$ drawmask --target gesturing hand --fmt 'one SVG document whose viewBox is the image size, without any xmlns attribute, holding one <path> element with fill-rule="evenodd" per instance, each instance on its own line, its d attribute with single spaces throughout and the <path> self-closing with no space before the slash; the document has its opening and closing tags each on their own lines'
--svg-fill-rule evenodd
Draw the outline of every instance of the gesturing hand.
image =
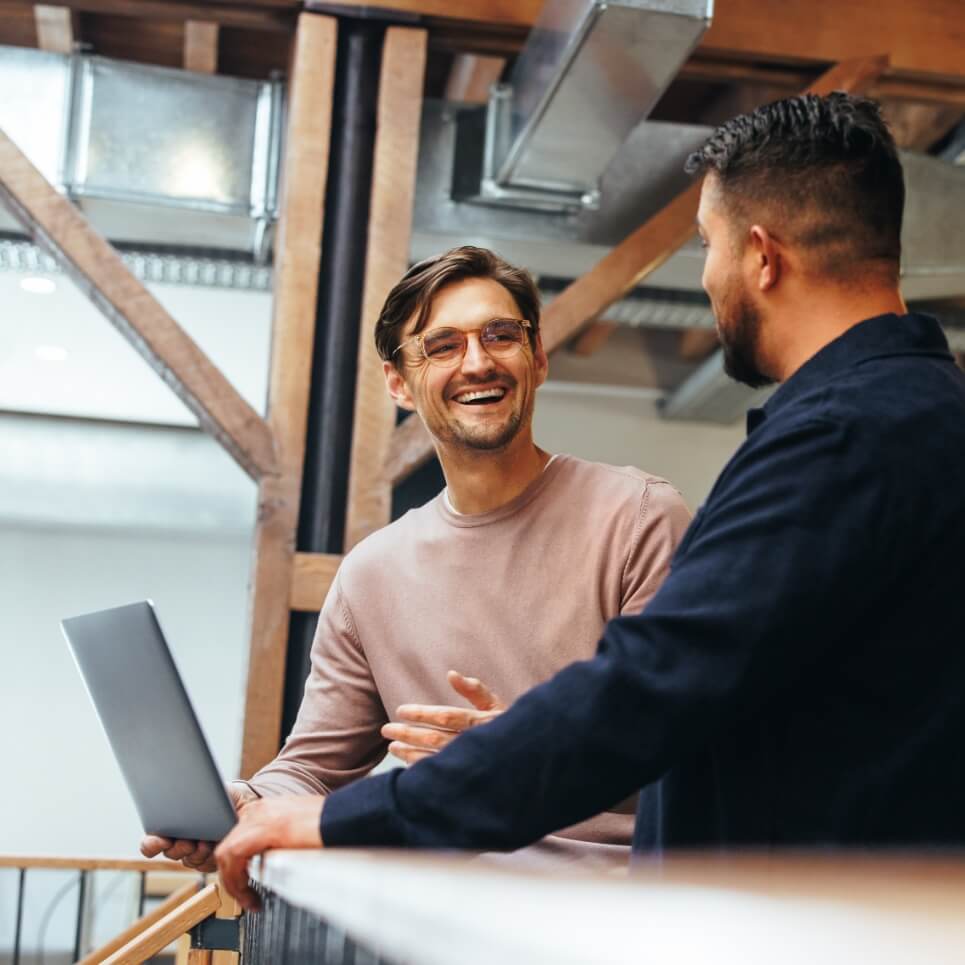
<svg viewBox="0 0 965 965">
<path fill-rule="evenodd" d="M 447 679 L 451 687 L 472 704 L 472 708 L 438 705 L 404 704 L 396 711 L 400 721 L 383 725 L 381 735 L 390 741 L 389 752 L 406 763 L 411 763 L 437 752 L 463 731 L 491 720 L 505 710 L 506 706 L 489 688 L 476 678 L 468 677 L 454 671 L 449 671 Z"/>
</svg>

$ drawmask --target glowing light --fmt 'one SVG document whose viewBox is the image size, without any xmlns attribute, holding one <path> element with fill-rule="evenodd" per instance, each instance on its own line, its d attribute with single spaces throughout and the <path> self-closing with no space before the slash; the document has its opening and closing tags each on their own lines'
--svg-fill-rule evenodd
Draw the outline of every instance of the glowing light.
<svg viewBox="0 0 965 965">
<path fill-rule="evenodd" d="M 43 277 L 33 276 L 29 276 L 22 279 L 20 283 L 21 288 L 28 292 L 36 294 L 51 294 L 56 290 L 56 286 L 53 280 Z"/>
<path fill-rule="evenodd" d="M 58 362 L 66 360 L 68 356 L 68 352 L 64 347 L 56 345 L 38 345 L 35 350 L 35 354 L 38 359 L 51 362 Z"/>
</svg>

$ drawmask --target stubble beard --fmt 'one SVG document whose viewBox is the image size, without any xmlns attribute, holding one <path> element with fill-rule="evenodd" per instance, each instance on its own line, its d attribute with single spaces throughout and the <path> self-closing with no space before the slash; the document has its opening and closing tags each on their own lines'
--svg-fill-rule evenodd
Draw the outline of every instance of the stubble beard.
<svg viewBox="0 0 965 965">
<path fill-rule="evenodd" d="M 480 452 L 494 452 L 508 448 L 525 424 L 531 419 L 533 408 L 533 401 L 531 397 L 526 405 L 516 407 L 509 413 L 505 421 L 498 425 L 482 425 L 463 422 L 457 418 L 448 423 L 446 434 L 450 443 L 460 448 Z M 519 391 L 521 386 L 515 381 L 508 389 Z"/>
<path fill-rule="evenodd" d="M 724 359 L 724 371 L 734 380 L 755 389 L 773 384 L 775 380 L 761 371 L 758 364 L 757 355 L 760 338 L 761 318 L 757 309 L 744 292 L 736 288 L 722 303 L 717 326 Z"/>
<path fill-rule="evenodd" d="M 466 425 L 460 422 L 454 423 L 451 427 L 452 442 L 464 448 L 480 451 L 494 451 L 507 448 L 518 433 L 522 423 L 522 412 L 514 411 L 510 415 L 506 422 L 496 427 L 488 427 Z"/>
</svg>

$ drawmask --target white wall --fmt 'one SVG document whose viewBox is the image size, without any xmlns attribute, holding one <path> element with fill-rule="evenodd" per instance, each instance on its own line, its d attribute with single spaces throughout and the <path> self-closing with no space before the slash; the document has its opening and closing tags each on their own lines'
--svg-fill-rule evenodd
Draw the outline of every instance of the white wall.
<svg viewBox="0 0 965 965">
<path fill-rule="evenodd" d="M 741 423 L 725 426 L 662 420 L 657 412 L 656 403 L 659 394 L 648 390 L 584 386 L 548 381 L 538 391 L 534 424 L 536 443 L 551 452 L 566 452 L 589 459 L 620 465 L 633 465 L 669 480 L 681 493 L 694 511 L 705 499 L 717 475 L 745 437 L 745 427 Z"/>
<path fill-rule="evenodd" d="M 150 597 L 156 605 L 185 682 L 223 773 L 234 777 L 238 766 L 242 709 L 249 540 L 243 537 L 193 539 L 189 534 L 121 533 L 100 529 L 4 526 L 0 531 L 0 654 L 0 727 L 4 791 L 0 798 L 0 853 L 135 856 L 141 832 L 133 806 L 57 624 L 63 616 Z"/>
</svg>

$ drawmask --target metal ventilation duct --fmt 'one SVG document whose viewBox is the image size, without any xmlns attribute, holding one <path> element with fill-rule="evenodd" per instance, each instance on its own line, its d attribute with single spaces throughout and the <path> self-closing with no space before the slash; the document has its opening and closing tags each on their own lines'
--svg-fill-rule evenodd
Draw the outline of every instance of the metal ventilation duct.
<svg viewBox="0 0 965 965">
<path fill-rule="evenodd" d="M 507 83 L 494 88 L 486 111 L 464 114 L 461 136 L 468 146 L 460 154 L 456 185 L 464 197 L 487 203 L 551 210 L 596 206 L 601 175 L 634 127 L 646 117 L 709 25 L 714 0 L 547 0 Z"/>
<path fill-rule="evenodd" d="M 277 209 L 277 185 L 282 133 L 283 91 L 280 83 L 264 83 L 133 64 L 80 55 L 67 56 L 20 48 L 0 47 L 0 124 L 52 184 L 75 201 L 99 231 L 113 241 L 150 247 L 171 246 L 249 254 L 262 263 L 268 258 Z M 0 231 L 18 233 L 19 225 L 4 211 L 0 211 Z"/>
<path fill-rule="evenodd" d="M 463 110 L 455 104 L 427 103 L 423 116 L 411 252 L 414 261 L 459 244 L 482 244 L 540 276 L 574 278 L 586 272 L 623 239 L 662 208 L 691 183 L 682 166 L 688 154 L 699 147 L 713 131 L 711 127 L 644 121 L 633 130 L 603 175 L 600 208 L 563 215 L 466 203 L 452 197 L 451 173 L 457 148 L 456 130 Z M 917 300 L 965 296 L 965 167 L 914 152 L 901 152 L 907 191 L 903 238 L 903 292 L 907 299 Z M 682 248 L 646 279 L 647 286 L 699 291 L 704 256 L 696 240 Z"/>
</svg>

